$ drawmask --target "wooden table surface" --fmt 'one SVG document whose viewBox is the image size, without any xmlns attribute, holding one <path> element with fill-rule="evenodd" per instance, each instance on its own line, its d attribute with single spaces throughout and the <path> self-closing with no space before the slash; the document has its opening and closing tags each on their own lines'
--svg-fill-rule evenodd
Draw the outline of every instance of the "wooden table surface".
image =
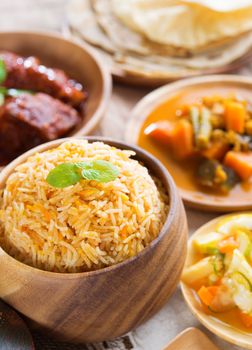
<svg viewBox="0 0 252 350">
<path fill-rule="evenodd" d="M 68 0 L 0 0 L 0 30 L 27 29 L 40 29 L 60 31 L 65 21 L 64 8 Z M 114 84 L 112 98 L 108 109 L 99 127 L 95 133 L 120 139 L 124 138 L 125 127 L 128 121 L 131 108 L 146 94 L 151 90 Z M 194 231 L 200 226 L 217 215 L 210 213 L 202 213 L 198 211 L 187 209 L 187 215 L 189 224 L 190 232 Z M 243 70 L 244 75 L 252 71 L 252 67 L 248 67 Z M 228 349 L 237 349 L 229 345 Z"/>
</svg>

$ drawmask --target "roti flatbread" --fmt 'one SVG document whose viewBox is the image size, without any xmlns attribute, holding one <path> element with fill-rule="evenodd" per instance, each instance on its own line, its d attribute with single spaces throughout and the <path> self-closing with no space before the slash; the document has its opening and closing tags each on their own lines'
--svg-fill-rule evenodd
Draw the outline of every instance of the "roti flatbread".
<svg viewBox="0 0 252 350">
<path fill-rule="evenodd" d="M 163 45 L 169 45 L 186 49 L 192 52 L 201 48 L 205 49 L 209 45 L 221 43 L 225 40 L 234 38 L 248 31 L 252 31 L 252 5 L 226 12 L 220 12 L 208 7 L 201 5 L 199 1 L 152 0 L 109 0 L 112 10 L 124 25 L 156 43 Z"/>
<path fill-rule="evenodd" d="M 85 40 L 89 42 L 90 44 L 100 46 L 105 50 L 109 52 L 115 52 L 117 48 L 113 44 L 112 42 L 106 35 L 102 30 L 97 23 L 96 17 L 91 5 L 90 0 L 74 0 L 69 3 L 67 7 L 67 13 L 69 25 Z"/>
<path fill-rule="evenodd" d="M 94 11 L 95 11 L 98 24 L 99 24 L 110 39 L 120 50 L 125 51 L 129 51 L 143 55 L 147 56 L 151 54 L 157 54 L 173 56 L 180 56 L 184 57 L 190 55 L 189 51 L 181 47 L 176 47 L 169 45 L 161 45 L 150 40 L 126 26 L 115 16 L 112 10 L 112 3 L 108 0 L 93 0 L 91 1 Z"/>
<path fill-rule="evenodd" d="M 112 13 L 111 6 L 111 0 L 72 0 L 69 4 L 67 10 L 69 24 L 71 28 L 71 33 L 80 40 L 85 40 L 90 44 L 97 47 L 104 60 L 108 65 L 114 74 L 122 75 L 123 74 L 131 76 L 143 77 L 153 79 L 177 79 L 182 77 L 195 75 L 218 69 L 233 62 L 246 55 L 252 50 L 252 32 L 246 33 L 239 36 L 234 40 L 226 40 L 217 46 L 212 47 L 211 45 L 203 51 L 192 54 L 182 51 L 177 57 L 173 47 L 166 45 L 153 44 L 139 34 L 128 28 Z M 160 6 L 168 0 L 156 0 L 156 6 Z M 145 7 L 149 0 L 144 0 Z M 173 3 L 177 1 L 169 0 Z M 166 52 L 170 52 L 169 56 Z"/>
</svg>

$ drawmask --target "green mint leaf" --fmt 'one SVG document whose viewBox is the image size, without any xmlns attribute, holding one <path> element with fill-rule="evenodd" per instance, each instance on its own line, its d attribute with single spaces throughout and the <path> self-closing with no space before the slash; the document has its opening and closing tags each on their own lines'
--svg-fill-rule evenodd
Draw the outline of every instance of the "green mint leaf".
<svg viewBox="0 0 252 350">
<path fill-rule="evenodd" d="M 64 188 L 69 186 L 74 185 L 79 182 L 83 178 L 87 180 L 94 180 L 98 182 L 109 182 L 114 180 L 119 176 L 119 171 L 117 167 L 107 161 L 99 160 L 89 162 L 69 163 L 64 163 L 57 166 L 52 170 L 51 170 L 46 179 L 47 182 L 52 186 L 58 188 Z"/>
<path fill-rule="evenodd" d="M 29 90 L 16 89 L 12 88 L 8 89 L 6 87 L 0 86 L 0 94 L 5 95 L 3 96 L 17 97 L 24 94 L 33 94 L 35 93 Z"/>
<path fill-rule="evenodd" d="M 28 90 L 15 89 L 11 88 L 12 89 L 7 89 L 6 94 L 7 95 L 11 97 L 17 97 L 24 94 L 35 94 L 32 91 Z"/>
<path fill-rule="evenodd" d="M 7 94 L 8 89 L 6 87 L 0 86 L 0 93 L 4 95 L 8 95 Z"/>
<path fill-rule="evenodd" d="M 81 173 L 83 178 L 89 180 L 93 180 L 100 181 L 98 180 L 100 175 L 98 171 L 91 169 L 83 169 Z"/>
<path fill-rule="evenodd" d="M 74 185 L 80 181 L 82 177 L 78 167 L 74 164 L 70 163 L 64 163 L 57 166 L 52 170 L 51 170 L 46 179 L 47 182 L 52 186 L 58 188 L 64 188 L 69 186 Z"/>
<path fill-rule="evenodd" d="M 94 180 L 100 182 L 106 183 L 107 182 L 113 181 L 118 177 L 119 173 L 119 172 L 118 168 L 111 163 L 107 161 L 101 160 L 93 160 L 95 161 L 79 163 L 76 165 L 82 168 L 82 177 L 88 180 Z"/>
<path fill-rule="evenodd" d="M 7 72 L 6 68 L 5 63 L 1 58 L 0 61 L 0 84 L 1 84 L 5 81 L 7 76 Z"/>
<path fill-rule="evenodd" d="M 74 164 L 76 165 L 76 166 L 81 169 L 85 168 L 89 165 L 87 164 L 90 164 L 90 162 L 79 162 Z"/>
<path fill-rule="evenodd" d="M 0 105 L 1 107 L 4 103 L 5 99 L 4 93 L 3 95 L 0 91 Z"/>
</svg>

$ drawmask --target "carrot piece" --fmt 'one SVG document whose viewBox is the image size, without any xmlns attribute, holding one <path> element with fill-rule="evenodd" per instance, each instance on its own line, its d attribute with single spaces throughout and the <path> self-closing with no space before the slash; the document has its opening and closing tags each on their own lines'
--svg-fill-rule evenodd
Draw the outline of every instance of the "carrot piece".
<svg viewBox="0 0 252 350">
<path fill-rule="evenodd" d="M 152 124 L 145 129 L 145 134 L 148 135 L 159 142 L 169 146 L 175 158 L 183 159 L 189 156 L 193 153 L 193 129 L 191 124 L 187 119 L 182 119 L 175 122 L 163 121 Z"/>
<path fill-rule="evenodd" d="M 216 295 L 219 289 L 219 286 L 215 286 L 217 285 L 208 287 L 208 291 L 214 296 Z"/>
<path fill-rule="evenodd" d="M 221 277 L 215 282 L 215 285 L 216 287 L 220 287 L 222 285 L 223 288 L 222 282 L 223 284 L 222 277 Z"/>
<path fill-rule="evenodd" d="M 120 233 L 123 239 L 127 238 L 127 233 L 128 229 L 127 231 L 127 226 L 124 226 Z"/>
<path fill-rule="evenodd" d="M 202 150 L 201 153 L 205 158 L 211 159 L 222 160 L 229 148 L 228 144 L 225 142 L 221 140 L 216 140 L 210 144 L 209 148 Z"/>
<path fill-rule="evenodd" d="M 206 105 L 206 106 L 211 108 L 212 107 L 214 103 L 219 102 L 222 100 L 221 96 L 217 95 L 212 95 L 214 96 L 206 96 L 202 98 L 203 104 Z"/>
<path fill-rule="evenodd" d="M 245 108 L 244 105 L 238 102 L 232 101 L 230 100 L 225 103 L 225 112 L 224 117 L 225 123 L 227 130 L 232 130 L 239 133 L 243 133 L 245 128 L 245 122 L 247 113 Z"/>
<path fill-rule="evenodd" d="M 223 253 L 223 254 L 231 252 L 239 246 L 238 242 L 233 238 L 235 237 L 230 237 L 226 239 L 221 241 L 218 243 L 218 247 L 221 253 Z"/>
<path fill-rule="evenodd" d="M 172 151 L 175 157 L 179 159 L 182 159 L 187 157 L 193 154 L 194 141 L 193 138 L 193 128 L 191 124 L 188 120 L 182 119 L 177 122 L 176 123 L 171 135 L 171 145 Z"/>
<path fill-rule="evenodd" d="M 155 140 L 159 141 L 159 142 L 169 146 L 170 145 L 171 135 L 174 129 L 175 125 L 175 123 L 167 121 L 161 121 L 159 122 L 150 124 L 145 130 L 144 133 L 149 136 Z"/>
<path fill-rule="evenodd" d="M 239 315 L 242 322 L 247 328 L 252 328 L 252 316 L 249 315 L 243 312 L 240 312 Z"/>
<path fill-rule="evenodd" d="M 224 159 L 224 164 L 229 167 L 233 169 L 240 177 L 240 178 L 244 180 L 248 180 L 252 174 L 252 152 L 240 152 L 228 151 Z"/>
<path fill-rule="evenodd" d="M 46 221 L 50 222 L 51 218 L 50 212 L 43 207 L 42 205 L 38 205 L 38 207 L 41 211 L 46 220 Z"/>
<path fill-rule="evenodd" d="M 208 288 L 212 288 L 211 287 L 207 287 L 203 286 L 199 289 L 198 294 L 198 295 L 200 299 L 205 305 L 209 306 L 212 302 L 217 292 L 216 290 L 214 293 Z"/>
<path fill-rule="evenodd" d="M 176 115 L 179 116 L 184 116 L 184 117 L 189 115 L 190 106 L 188 105 L 184 105 L 177 110 L 176 111 Z"/>
</svg>

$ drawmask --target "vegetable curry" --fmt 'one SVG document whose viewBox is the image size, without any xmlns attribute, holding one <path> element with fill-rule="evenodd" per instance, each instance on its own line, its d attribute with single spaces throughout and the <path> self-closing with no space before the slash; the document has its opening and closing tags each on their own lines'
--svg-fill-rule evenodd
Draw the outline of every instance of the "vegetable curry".
<svg viewBox="0 0 252 350">
<path fill-rule="evenodd" d="M 251 187 L 252 165 L 252 106 L 249 101 L 252 101 L 250 91 L 242 88 L 237 91 L 226 86 L 208 87 L 199 89 L 195 88 L 178 93 L 154 109 L 145 121 L 139 134 L 138 144 L 152 153 L 162 161 L 174 177 L 176 183 L 182 190 L 194 193 L 195 198 L 208 197 L 213 199 L 230 196 L 245 200 L 250 198 L 249 191 Z"/>
</svg>

